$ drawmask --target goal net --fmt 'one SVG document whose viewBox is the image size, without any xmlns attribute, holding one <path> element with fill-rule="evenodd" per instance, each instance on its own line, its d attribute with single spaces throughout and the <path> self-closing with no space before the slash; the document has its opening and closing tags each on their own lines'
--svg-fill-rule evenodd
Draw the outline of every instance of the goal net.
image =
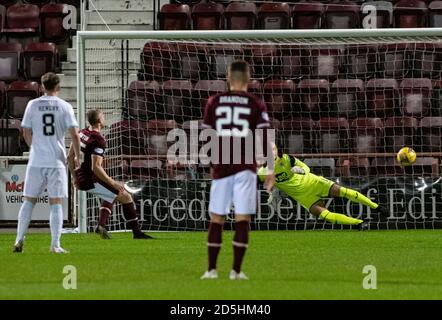
<svg viewBox="0 0 442 320">
<path fill-rule="evenodd" d="M 78 99 L 80 124 L 85 125 L 85 113 L 92 108 L 101 108 L 105 113 L 108 125 L 104 132 L 108 145 L 105 162 L 106 171 L 115 179 L 123 182 L 135 200 L 144 230 L 203 230 L 207 228 L 210 182 L 210 167 L 200 163 L 173 163 L 166 155 L 175 141 L 167 138 L 172 129 L 186 136 L 190 153 L 203 145 L 199 138 L 203 108 L 210 95 L 227 90 L 226 71 L 228 64 L 237 58 L 250 62 L 252 73 L 249 91 L 263 98 L 267 105 L 280 150 L 304 161 L 314 173 L 328 178 L 342 185 L 356 189 L 389 208 L 390 215 L 386 217 L 377 216 L 368 208 L 345 200 L 325 198 L 324 203 L 333 211 L 367 219 L 372 228 L 434 228 L 442 226 L 442 188 L 439 176 L 442 142 L 441 88 L 442 84 L 442 29 L 384 30 L 249 31 L 208 32 L 78 32 Z M 252 223 L 253 229 L 302 229 L 345 228 L 317 220 L 295 201 L 282 192 L 277 192 L 269 204 L 268 195 L 260 185 L 257 214 Z M 99 200 L 80 192 L 78 205 L 81 231 L 91 231 L 97 220 Z M 396 151 L 405 146 L 417 151 L 417 162 L 412 166 L 402 167 L 395 161 Z M 125 224 L 120 207 L 116 205 L 109 226 L 109 230 L 125 230 Z"/>
</svg>

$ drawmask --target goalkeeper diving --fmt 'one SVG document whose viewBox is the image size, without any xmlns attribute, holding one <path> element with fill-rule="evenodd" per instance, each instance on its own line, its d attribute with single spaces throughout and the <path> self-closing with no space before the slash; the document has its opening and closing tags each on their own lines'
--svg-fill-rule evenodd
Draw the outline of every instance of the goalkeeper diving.
<svg viewBox="0 0 442 320">
<path fill-rule="evenodd" d="M 323 198 L 332 197 L 338 197 L 345 198 L 351 201 L 365 205 L 386 216 L 388 210 L 374 202 L 359 192 L 355 190 L 341 186 L 334 182 L 325 178 L 314 174 L 310 172 L 310 168 L 304 163 L 291 155 L 279 153 L 276 145 L 273 145 L 273 154 L 275 158 L 274 168 L 275 182 L 275 187 L 284 192 L 300 204 L 313 215 L 334 224 L 351 225 L 357 226 L 360 230 L 364 230 L 368 228 L 368 224 L 362 220 L 350 217 L 346 215 L 329 211 L 325 206 Z M 261 166 L 258 171 L 259 180 L 263 183 L 268 174 L 266 166 Z M 267 189 L 270 193 L 273 186 L 266 186 Z"/>
</svg>

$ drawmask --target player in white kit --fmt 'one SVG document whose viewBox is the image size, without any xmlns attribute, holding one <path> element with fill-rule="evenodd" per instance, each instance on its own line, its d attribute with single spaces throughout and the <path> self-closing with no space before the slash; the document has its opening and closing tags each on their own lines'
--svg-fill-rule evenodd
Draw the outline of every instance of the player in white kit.
<svg viewBox="0 0 442 320">
<path fill-rule="evenodd" d="M 66 162 L 65 132 L 69 131 L 73 143 L 77 168 L 79 164 L 80 146 L 80 138 L 78 132 L 78 124 L 71 105 L 58 97 L 60 89 L 60 79 L 55 73 L 47 73 L 42 76 L 41 80 L 45 95 L 28 102 L 22 122 L 23 133 L 25 141 L 30 147 L 30 154 L 26 172 L 24 191 L 24 201 L 20 209 L 18 218 L 17 237 L 12 252 L 22 252 L 25 234 L 31 220 L 32 212 L 38 198 L 47 187 L 50 206 L 50 226 L 52 239 L 50 249 L 54 253 L 68 253 L 61 247 L 60 242 L 63 220 L 62 200 L 68 196 L 68 184 Z"/>
</svg>

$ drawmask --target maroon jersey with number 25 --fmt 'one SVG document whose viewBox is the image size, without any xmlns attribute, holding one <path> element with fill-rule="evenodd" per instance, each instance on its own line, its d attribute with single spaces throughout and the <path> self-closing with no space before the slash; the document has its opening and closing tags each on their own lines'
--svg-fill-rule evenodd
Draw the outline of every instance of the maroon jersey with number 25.
<svg viewBox="0 0 442 320">
<path fill-rule="evenodd" d="M 207 102 L 204 113 L 203 128 L 210 128 L 216 131 L 217 136 L 219 140 L 219 151 L 216 157 L 219 163 L 212 163 L 212 179 L 218 179 L 232 175 L 244 170 L 250 170 L 256 173 L 256 165 L 254 151 L 255 129 L 265 128 L 269 127 L 269 119 L 264 101 L 258 97 L 246 92 L 236 91 L 228 91 L 210 97 Z M 230 146 L 230 156 L 221 154 L 229 150 Z M 253 143 L 252 149 L 245 143 Z M 249 135 L 253 135 L 253 139 L 249 139 Z M 228 143 L 224 148 L 222 143 Z M 253 161 L 250 161 L 250 156 L 252 156 Z M 241 145 L 240 149 L 236 146 Z M 239 161 L 239 152 L 241 157 Z M 249 155 L 251 151 L 253 155 Z"/>
</svg>

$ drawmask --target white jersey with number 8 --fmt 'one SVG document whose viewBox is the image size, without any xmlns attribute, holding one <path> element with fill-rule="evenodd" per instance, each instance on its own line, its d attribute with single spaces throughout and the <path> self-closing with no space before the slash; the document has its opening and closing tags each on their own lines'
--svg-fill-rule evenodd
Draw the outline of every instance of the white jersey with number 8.
<svg viewBox="0 0 442 320">
<path fill-rule="evenodd" d="M 32 130 L 32 142 L 28 166 L 34 167 L 51 168 L 66 168 L 66 149 L 64 140 L 66 131 L 72 127 L 78 127 L 72 106 L 65 101 L 55 96 L 45 96 L 29 101 L 22 122 L 22 127 L 27 128 Z"/>
</svg>

